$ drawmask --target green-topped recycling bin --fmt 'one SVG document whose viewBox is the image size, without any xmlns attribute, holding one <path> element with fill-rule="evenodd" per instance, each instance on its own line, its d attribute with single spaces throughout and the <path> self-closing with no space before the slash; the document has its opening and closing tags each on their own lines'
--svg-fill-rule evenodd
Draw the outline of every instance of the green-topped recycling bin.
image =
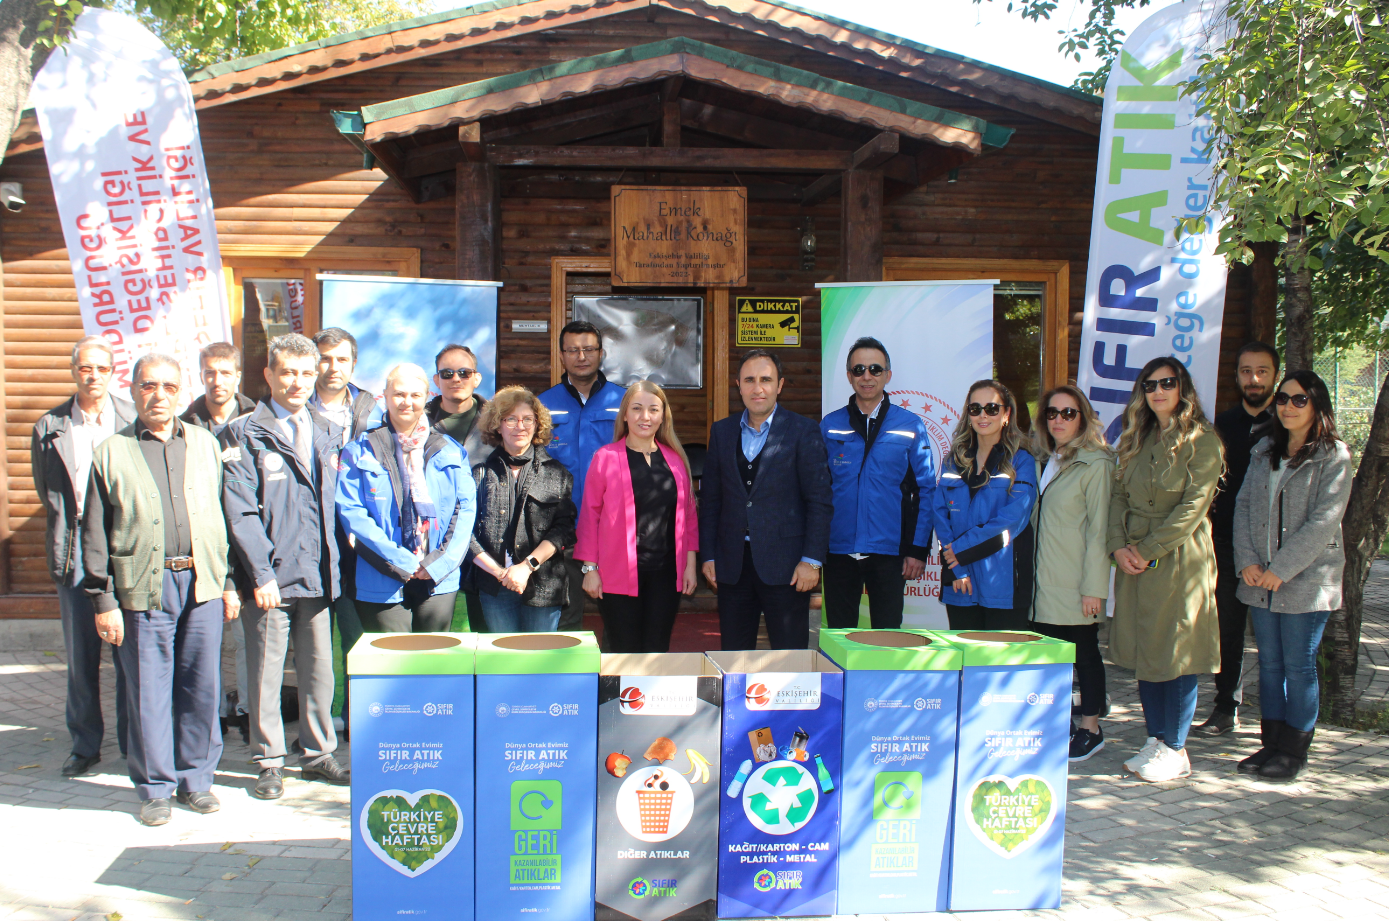
<svg viewBox="0 0 1389 921">
<path fill-rule="evenodd" d="M 476 916 L 488 919 L 531 919 L 538 916 L 553 921 L 591 921 L 595 912 L 593 892 L 599 648 L 592 633 L 476 634 L 477 754 Z"/>
<path fill-rule="evenodd" d="M 950 910 L 1048 909 L 1060 906 L 1068 760 L 1071 678 L 1075 654 L 1074 645 L 1029 632 L 974 631 L 940 631 L 936 633 L 963 651 L 950 902 Z"/>
<path fill-rule="evenodd" d="M 954 789 L 959 687 L 963 653 L 960 647 L 929 631 L 908 628 L 899 630 L 820 630 L 820 651 L 844 670 L 844 704 L 843 771 L 837 911 L 841 914 L 893 914 L 906 911 L 944 911 L 948 908 L 951 807 Z"/>
<path fill-rule="evenodd" d="M 473 919 L 474 850 L 474 636 L 470 634 L 364 634 L 348 653 L 346 667 L 351 683 L 350 735 L 354 917 L 371 921 L 423 914 L 462 919 Z"/>
</svg>

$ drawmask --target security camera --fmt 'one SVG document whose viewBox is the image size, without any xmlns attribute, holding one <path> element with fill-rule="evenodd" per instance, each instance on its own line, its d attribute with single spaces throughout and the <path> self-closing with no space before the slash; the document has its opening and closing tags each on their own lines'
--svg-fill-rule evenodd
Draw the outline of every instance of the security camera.
<svg viewBox="0 0 1389 921">
<path fill-rule="evenodd" d="M 0 201 L 8 211 L 16 213 L 21 212 L 27 202 L 23 197 L 23 185 L 18 182 L 0 182 Z"/>
</svg>

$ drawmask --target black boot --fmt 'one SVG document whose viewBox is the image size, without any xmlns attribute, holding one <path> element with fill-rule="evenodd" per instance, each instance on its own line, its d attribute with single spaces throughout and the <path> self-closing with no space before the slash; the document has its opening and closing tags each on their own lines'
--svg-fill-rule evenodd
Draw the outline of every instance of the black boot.
<svg viewBox="0 0 1389 921">
<path fill-rule="evenodd" d="M 1305 732 L 1299 731 L 1285 725 L 1279 735 L 1276 753 L 1259 769 L 1258 774 L 1261 779 L 1277 782 L 1286 782 L 1294 780 L 1306 765 L 1308 750 L 1314 735 L 1315 728 Z"/>
<path fill-rule="evenodd" d="M 1237 715 L 1237 708 L 1224 708 L 1217 706 L 1206 721 L 1195 728 L 1196 732 L 1202 735 L 1212 737 L 1224 734 L 1238 727 L 1239 723 Z"/>
<path fill-rule="evenodd" d="M 1260 768 L 1272 758 L 1277 750 L 1279 736 L 1286 724 L 1280 720 L 1260 720 L 1262 748 L 1253 755 L 1239 762 L 1237 767 L 1238 773 L 1249 774 L 1257 774 Z"/>
</svg>

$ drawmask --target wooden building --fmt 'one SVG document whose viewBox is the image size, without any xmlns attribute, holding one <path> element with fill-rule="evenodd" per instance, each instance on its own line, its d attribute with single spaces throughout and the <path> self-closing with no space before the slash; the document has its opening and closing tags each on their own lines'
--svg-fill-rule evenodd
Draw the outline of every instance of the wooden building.
<svg viewBox="0 0 1389 921">
<path fill-rule="evenodd" d="M 675 391 L 679 434 L 694 443 L 738 401 L 730 386 L 732 297 L 804 297 L 802 347 L 785 350 L 788 405 L 818 419 L 820 377 L 817 282 L 977 277 L 1003 279 L 996 308 L 1000 374 L 1027 396 L 1075 374 L 1101 107 L 1094 97 L 772 0 L 501 0 L 221 64 L 192 77 L 238 338 L 247 350 L 247 389 L 253 392 L 266 335 L 280 331 L 263 294 L 281 282 L 303 282 L 305 331 L 318 329 L 318 272 L 501 280 L 498 382 L 547 388 L 561 370 L 550 334 L 514 330 L 516 320 L 563 324 L 570 296 L 640 292 L 612 285 L 610 186 L 737 186 L 747 189 L 747 276 L 744 288 L 658 289 L 706 298 L 704 389 Z M 0 469 L 0 617 L 56 617 L 42 546 L 44 518 L 29 476 L 29 437 L 34 420 L 72 392 L 67 355 L 83 329 L 38 130 L 30 116 L 13 137 L 0 178 L 23 182 L 27 208 L 0 220 L 3 267 L 3 395 L 7 448 Z M 1251 287 L 1241 269 L 1229 286 L 1224 345 L 1236 348 L 1250 330 Z M 801 238 L 813 227 L 817 248 L 814 268 L 802 267 Z M 913 343 L 893 343 L 895 360 L 912 361 Z"/>
</svg>

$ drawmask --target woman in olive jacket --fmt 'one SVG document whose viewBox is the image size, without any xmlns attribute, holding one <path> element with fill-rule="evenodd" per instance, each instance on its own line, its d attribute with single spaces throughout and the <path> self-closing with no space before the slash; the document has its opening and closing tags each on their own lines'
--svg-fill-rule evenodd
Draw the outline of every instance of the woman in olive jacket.
<svg viewBox="0 0 1389 921">
<path fill-rule="evenodd" d="M 1141 370 L 1124 413 L 1124 424 L 1118 447 L 1108 526 L 1108 547 L 1116 565 L 1115 603 L 1108 647 L 1115 665 L 1135 670 L 1148 733 L 1146 744 L 1124 766 L 1149 782 L 1171 780 L 1191 773 L 1185 743 L 1195 711 L 1198 675 L 1217 672 L 1220 666 L 1218 621 L 1215 603 L 1216 566 L 1208 514 L 1224 467 L 1223 443 L 1205 416 L 1189 372 L 1181 362 L 1171 357 L 1151 360 Z"/>
<path fill-rule="evenodd" d="M 1035 578 L 1031 620 L 1036 631 L 1076 645 L 1076 670 L 1081 696 L 1081 721 L 1070 737 L 1070 761 L 1085 761 L 1105 746 L 1099 720 L 1105 694 L 1105 669 L 1098 642 L 1099 624 L 1109 592 L 1110 568 L 1106 547 L 1109 509 L 1114 468 L 1112 452 L 1104 442 L 1102 424 L 1087 398 L 1074 386 L 1061 386 L 1045 394 L 1039 404 L 1041 421 L 1036 430 L 1034 454 L 1044 466 L 1039 483 L 1039 498 L 1031 519 L 1035 537 Z"/>
<path fill-rule="evenodd" d="M 1256 773 L 1264 780 L 1293 780 L 1305 766 L 1319 708 L 1316 655 L 1329 614 L 1340 607 L 1345 557 L 1340 529 L 1352 483 L 1351 458 L 1346 444 L 1337 437 L 1331 400 L 1325 384 L 1314 372 L 1304 370 L 1288 373 L 1275 398 L 1276 422 L 1265 426 L 1266 436 L 1252 449 L 1249 469 L 1237 498 L 1233 532 L 1236 569 L 1241 578 L 1236 597 L 1249 606 L 1259 652 L 1262 749 L 1237 765 L 1240 773 Z"/>
</svg>

